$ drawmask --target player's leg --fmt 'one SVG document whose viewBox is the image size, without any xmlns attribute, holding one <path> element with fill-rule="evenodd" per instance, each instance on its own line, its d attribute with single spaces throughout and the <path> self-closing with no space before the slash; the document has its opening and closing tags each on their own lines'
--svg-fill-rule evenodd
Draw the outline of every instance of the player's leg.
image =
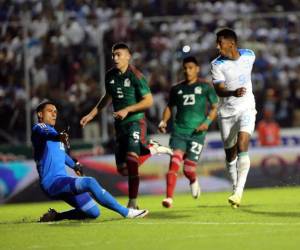
<svg viewBox="0 0 300 250">
<path fill-rule="evenodd" d="M 184 161 L 184 166 L 183 170 L 184 174 L 188 179 L 190 183 L 190 186 L 192 197 L 196 199 L 200 196 L 200 191 L 201 193 L 199 182 L 197 176 L 196 168 L 198 164 L 198 161 L 200 157 L 203 147 L 204 142 L 205 134 L 198 136 L 194 138 L 189 142 L 185 160 Z"/>
<path fill-rule="evenodd" d="M 139 156 L 139 165 L 142 165 L 147 159 L 156 154 L 166 154 L 171 155 L 173 154 L 172 150 L 168 147 L 162 145 L 158 142 L 151 139 L 148 142 L 147 135 L 147 125 L 145 119 L 141 119 L 139 122 L 140 132 L 141 130 L 140 136 L 141 148 L 141 152 Z"/>
<path fill-rule="evenodd" d="M 124 150 L 124 146 L 127 144 L 127 139 L 126 141 L 125 137 L 117 137 L 116 140 L 115 156 L 116 164 L 118 173 L 123 176 L 128 176 L 128 170 L 126 162 L 126 158 L 127 154 L 126 150 Z"/>
<path fill-rule="evenodd" d="M 58 213 L 56 216 L 57 221 L 58 220 L 62 220 L 66 219 L 71 220 L 75 220 L 90 219 L 94 219 L 100 216 L 100 211 L 96 203 L 88 193 L 83 193 L 81 194 L 76 195 L 70 194 L 65 194 L 60 197 L 62 199 L 74 208 L 74 209 Z"/>
<path fill-rule="evenodd" d="M 219 125 L 221 133 L 221 137 L 224 145 L 224 147 L 226 158 L 225 163 L 226 161 L 226 168 L 232 184 L 233 193 L 234 193 L 236 188 L 237 182 L 237 138 L 239 127 L 235 117 L 228 117 L 224 118 L 220 117 L 218 120 Z"/>
<path fill-rule="evenodd" d="M 254 130 L 255 125 L 255 121 L 256 111 L 250 110 L 251 111 L 243 112 L 239 119 L 240 129 L 240 131 L 238 135 L 238 140 L 237 144 L 238 149 L 237 172 L 238 176 L 237 180 L 236 195 L 241 199 L 248 174 L 250 167 L 250 160 L 248 152 L 248 148 L 251 136 Z"/>
<path fill-rule="evenodd" d="M 51 186 L 48 192 L 52 197 L 58 197 L 69 194 L 81 194 L 86 192 L 90 192 L 98 203 L 103 206 L 117 212 L 118 213 L 125 217 L 128 213 L 128 209 L 119 204 L 114 197 L 111 196 L 109 192 L 102 188 L 100 184 L 92 177 L 60 177 L 62 178 L 57 178 L 55 182 Z"/>
<path fill-rule="evenodd" d="M 128 132 L 125 139 L 127 144 L 122 148 L 127 149 L 126 159 L 126 163 L 128 171 L 128 194 L 129 198 L 127 207 L 132 208 L 138 208 L 137 204 L 137 200 L 139 185 L 140 180 L 138 166 L 139 168 L 139 157 L 141 154 L 141 146 L 144 142 L 145 132 L 143 129 L 143 125 L 140 120 L 129 124 L 128 125 Z"/>
<path fill-rule="evenodd" d="M 183 159 L 186 149 L 186 144 L 185 140 L 177 135 L 172 134 L 170 140 L 170 146 L 173 150 L 173 154 L 171 157 L 169 165 L 169 169 L 166 175 L 166 198 L 162 201 L 162 205 L 167 208 L 171 207 L 173 203 L 174 190 L 175 190 L 177 179 L 177 175 L 181 165 L 183 161 Z"/>
<path fill-rule="evenodd" d="M 76 180 L 75 185 L 76 189 L 80 192 L 86 192 L 86 191 L 90 192 L 99 204 L 114 211 L 118 213 L 124 217 L 133 219 L 134 218 L 141 218 L 147 215 L 148 214 L 148 210 L 140 210 L 131 208 L 127 208 L 118 203 L 118 202 L 111 194 L 101 187 L 99 183 L 92 177 L 77 177 Z M 92 212 L 94 211 L 89 211 Z"/>
<path fill-rule="evenodd" d="M 139 162 L 138 160 L 139 156 L 134 152 L 128 152 L 127 155 L 126 163 L 128 170 L 128 195 L 129 199 L 128 202 L 127 207 L 132 208 L 138 208 L 137 204 L 137 200 L 139 185 L 140 180 L 139 175 L 138 166 L 139 168 Z"/>
</svg>

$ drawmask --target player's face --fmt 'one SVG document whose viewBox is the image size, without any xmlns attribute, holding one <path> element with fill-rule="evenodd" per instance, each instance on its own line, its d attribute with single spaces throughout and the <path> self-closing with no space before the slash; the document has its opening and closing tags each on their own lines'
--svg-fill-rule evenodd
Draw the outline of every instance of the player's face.
<svg viewBox="0 0 300 250">
<path fill-rule="evenodd" d="M 231 39 L 227 39 L 223 37 L 218 37 L 216 43 L 217 44 L 217 48 L 219 51 L 220 55 L 227 57 L 228 57 L 233 54 L 232 53 L 232 52 L 235 48 L 235 42 Z"/>
<path fill-rule="evenodd" d="M 197 81 L 200 68 L 195 63 L 191 62 L 188 62 L 183 65 L 183 69 L 185 78 L 188 82 L 192 82 Z"/>
<path fill-rule="evenodd" d="M 57 114 L 57 110 L 55 106 L 51 104 L 47 104 L 42 111 L 38 113 L 38 115 L 40 122 L 54 126 L 56 123 Z"/>
<path fill-rule="evenodd" d="M 112 52 L 112 58 L 114 62 L 116 68 L 120 70 L 121 72 L 125 72 L 129 64 L 130 59 L 131 57 L 129 51 L 126 49 L 117 49 Z"/>
</svg>

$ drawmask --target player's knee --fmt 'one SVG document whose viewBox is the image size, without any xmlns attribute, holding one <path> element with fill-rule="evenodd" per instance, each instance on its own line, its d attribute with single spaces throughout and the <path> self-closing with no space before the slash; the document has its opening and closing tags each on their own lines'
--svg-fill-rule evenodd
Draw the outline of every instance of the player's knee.
<svg viewBox="0 0 300 250">
<path fill-rule="evenodd" d="M 176 173 L 178 172 L 181 165 L 183 161 L 183 153 L 180 151 L 174 151 L 174 153 L 172 157 L 171 158 L 169 169 L 169 171 L 172 171 Z"/>
<path fill-rule="evenodd" d="M 123 164 L 118 164 L 117 166 L 117 170 L 120 175 L 124 176 L 128 176 L 128 170 L 126 164 L 122 163 Z"/>
<path fill-rule="evenodd" d="M 98 184 L 97 180 L 93 177 L 84 177 L 82 184 L 82 188 L 85 190 L 86 190 L 90 188 L 94 185 L 97 185 Z"/>
<path fill-rule="evenodd" d="M 85 212 L 88 217 L 92 219 L 95 219 L 100 216 L 100 210 L 96 204 L 95 206 L 94 206 L 88 210 L 86 211 Z"/>
</svg>

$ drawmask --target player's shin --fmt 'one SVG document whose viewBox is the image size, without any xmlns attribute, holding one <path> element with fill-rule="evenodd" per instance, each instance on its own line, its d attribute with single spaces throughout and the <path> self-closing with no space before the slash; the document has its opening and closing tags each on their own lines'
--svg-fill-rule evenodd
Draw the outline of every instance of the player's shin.
<svg viewBox="0 0 300 250">
<path fill-rule="evenodd" d="M 128 214 L 128 209 L 119 204 L 117 201 L 111 194 L 101 187 L 99 183 L 92 177 L 82 177 L 76 179 L 76 184 L 75 182 L 76 189 L 78 193 L 89 192 L 91 193 L 97 202 L 101 205 L 114 211 L 118 213 L 124 217 Z M 89 204 L 93 205 L 92 203 Z"/>
<path fill-rule="evenodd" d="M 185 176 L 189 179 L 190 183 L 191 184 L 195 182 L 197 178 L 196 171 L 196 169 L 197 163 L 193 161 L 186 159 L 184 162 L 184 171 L 183 171 Z"/>
<path fill-rule="evenodd" d="M 169 198 L 172 198 L 174 193 L 174 190 L 176 185 L 177 177 L 177 173 L 179 169 L 182 162 L 182 155 L 180 154 L 174 154 L 171 159 L 169 167 L 169 170 L 166 176 L 167 188 L 166 196 Z"/>
<path fill-rule="evenodd" d="M 236 194 L 242 197 L 242 195 L 246 181 L 247 177 L 250 167 L 250 159 L 248 153 L 249 152 L 242 152 L 238 154 L 237 167 L 237 179 Z"/>
<path fill-rule="evenodd" d="M 190 182 L 190 186 L 192 197 L 196 199 L 200 196 L 200 191 L 201 193 L 200 186 L 198 180 L 196 171 L 197 163 L 197 162 L 186 159 L 184 162 L 184 175 L 188 178 Z"/>
<path fill-rule="evenodd" d="M 230 178 L 232 182 L 233 192 L 234 193 L 236 189 L 237 181 L 237 162 L 238 158 L 234 159 L 233 161 L 229 162 L 226 161 L 226 168 L 228 172 Z"/>
<path fill-rule="evenodd" d="M 128 169 L 128 175 L 129 201 L 130 201 L 128 205 L 130 207 L 134 208 L 137 206 L 136 203 L 136 199 L 138 195 L 139 183 L 139 177 L 138 168 L 139 164 L 138 157 L 137 155 L 129 154 L 127 156 L 126 162 Z M 136 204 L 131 204 L 134 203 Z"/>
</svg>

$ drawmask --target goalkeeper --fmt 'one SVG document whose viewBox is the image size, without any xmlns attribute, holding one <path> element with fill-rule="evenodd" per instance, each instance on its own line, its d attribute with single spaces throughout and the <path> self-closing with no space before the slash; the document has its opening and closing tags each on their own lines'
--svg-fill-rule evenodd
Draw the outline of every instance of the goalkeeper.
<svg viewBox="0 0 300 250">
<path fill-rule="evenodd" d="M 68 134 L 64 132 L 58 133 L 54 127 L 56 123 L 57 111 L 55 104 L 50 101 L 43 101 L 36 109 L 38 119 L 38 123 L 33 126 L 31 139 L 33 146 L 35 159 L 40 179 L 40 186 L 47 196 L 53 199 L 63 200 L 75 208 L 68 211 L 62 212 L 58 212 L 53 209 L 51 209 L 40 218 L 40 222 L 57 221 L 67 219 L 79 220 L 89 218 L 96 218 L 100 215 L 100 211 L 94 199 L 101 205 L 114 211 L 127 218 L 136 218 L 143 217 L 149 212 L 146 210 L 129 209 L 121 205 L 92 177 L 75 177 L 68 175 L 65 165 L 73 169 L 77 175 L 82 175 L 82 168 L 80 164 L 72 159 L 65 151 L 65 146 L 68 145 Z"/>
</svg>

